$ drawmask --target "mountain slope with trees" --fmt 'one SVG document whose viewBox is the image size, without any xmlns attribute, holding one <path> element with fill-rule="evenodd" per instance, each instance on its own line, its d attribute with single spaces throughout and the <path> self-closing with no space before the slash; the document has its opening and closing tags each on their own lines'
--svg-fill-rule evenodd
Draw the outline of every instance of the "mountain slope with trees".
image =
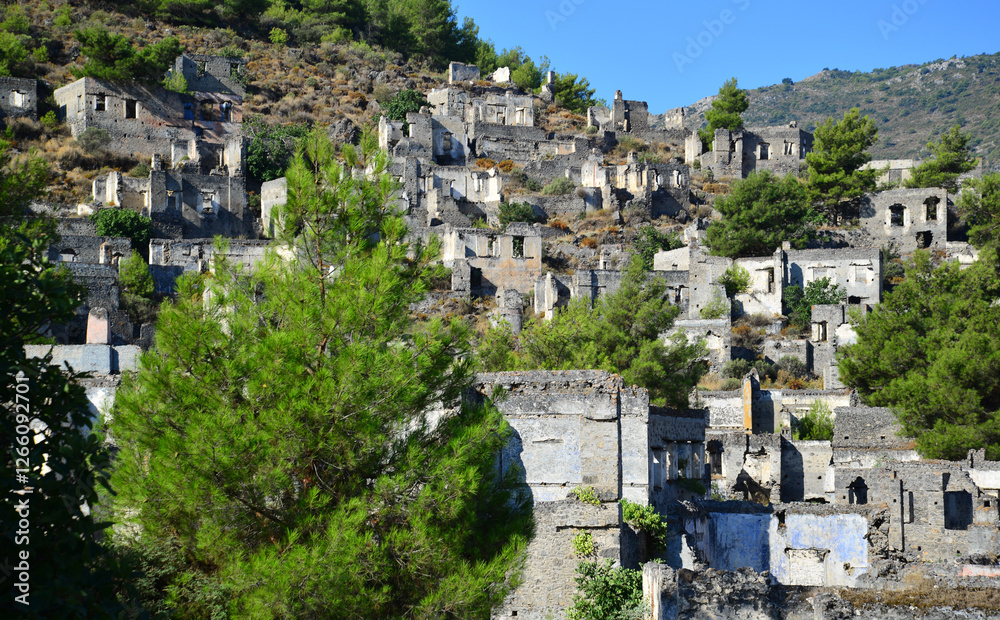
<svg viewBox="0 0 1000 620">
<path fill-rule="evenodd" d="M 870 149 L 874 159 L 925 158 L 931 155 L 926 146 L 930 140 L 939 140 L 955 123 L 972 136 L 970 144 L 988 169 L 1000 167 L 1000 54 L 996 53 L 941 60 L 863 72 L 824 68 L 818 73 L 796 83 L 787 78 L 780 84 L 748 90 L 750 106 L 743 115 L 745 126 L 779 125 L 797 120 L 800 127 L 812 131 L 829 117 L 840 118 L 852 108 L 860 108 L 861 117 L 867 115 L 876 121 L 880 140 Z M 712 100 L 704 99 L 688 107 L 688 126 L 701 127 Z"/>
</svg>

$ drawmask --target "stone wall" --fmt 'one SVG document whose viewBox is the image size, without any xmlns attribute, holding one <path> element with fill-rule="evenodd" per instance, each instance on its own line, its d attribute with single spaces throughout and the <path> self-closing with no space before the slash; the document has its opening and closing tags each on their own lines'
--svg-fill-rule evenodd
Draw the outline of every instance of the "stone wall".
<svg viewBox="0 0 1000 620">
<path fill-rule="evenodd" d="M 895 243 L 898 250 L 903 253 L 910 253 L 917 249 L 943 249 L 947 246 L 948 194 L 945 189 L 923 188 L 919 189 L 894 189 L 864 196 L 858 214 L 860 225 L 883 245 L 891 241 Z"/>
<path fill-rule="evenodd" d="M 38 119 L 37 108 L 38 103 L 37 96 L 37 81 L 33 79 L 9 77 L 0 77 L 0 119 L 8 119 L 20 117 L 24 117 Z"/>
<path fill-rule="evenodd" d="M 234 58 L 218 56 L 184 53 L 174 61 L 173 72 L 184 77 L 189 91 L 194 92 L 212 92 L 233 94 L 242 97 L 246 94 L 243 82 L 246 71 L 246 60 L 242 58 Z"/>
<path fill-rule="evenodd" d="M 698 420 L 663 411 L 663 417 L 651 425 L 648 393 L 644 389 L 625 386 L 621 377 L 602 371 L 538 371 L 479 374 L 474 398 L 485 398 L 502 388 L 504 398 L 495 403 L 513 430 L 512 438 L 501 454 L 501 469 L 517 468 L 533 501 L 537 532 L 529 547 L 524 581 L 496 615 L 502 617 L 544 618 L 548 614 L 559 614 L 569 606 L 576 589 L 574 578 L 578 559 L 573 556 L 572 538 L 579 532 L 588 532 L 594 537 L 599 557 L 611 559 L 626 566 L 638 567 L 641 553 L 639 538 L 621 522 L 618 500 L 624 497 L 641 504 L 649 503 L 652 449 L 671 438 L 697 437 Z M 593 487 L 601 500 L 601 506 L 591 506 L 570 498 L 572 489 L 582 486 Z"/>
</svg>

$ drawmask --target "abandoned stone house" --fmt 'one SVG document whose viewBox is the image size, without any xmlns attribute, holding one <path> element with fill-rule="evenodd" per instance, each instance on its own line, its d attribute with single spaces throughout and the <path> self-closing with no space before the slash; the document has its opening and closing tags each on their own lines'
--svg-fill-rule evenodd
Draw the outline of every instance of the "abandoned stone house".
<svg viewBox="0 0 1000 620">
<path fill-rule="evenodd" d="M 643 537 L 622 520 L 618 501 L 623 498 L 638 503 L 665 507 L 668 501 L 692 496 L 683 479 L 700 480 L 703 460 L 704 419 L 699 412 L 684 412 L 652 407 L 645 389 L 626 386 L 620 377 L 601 371 L 538 371 L 478 375 L 475 398 L 487 397 L 502 387 L 506 396 L 496 404 L 513 430 L 513 437 L 501 455 L 501 469 L 517 471 L 532 502 L 536 533 L 528 548 L 523 583 L 493 616 L 538 619 L 561 614 L 572 602 L 576 561 L 571 540 L 581 531 L 592 535 L 598 557 L 611 559 L 623 566 L 636 568 L 646 553 Z M 600 500 L 597 505 L 580 502 L 572 494 L 574 487 L 592 487 Z"/>
<path fill-rule="evenodd" d="M 910 253 L 918 249 L 944 249 L 948 244 L 948 194 L 946 189 L 921 188 L 917 189 L 893 189 L 865 195 L 861 201 L 858 214 L 859 225 L 883 243 L 893 242 L 900 252 Z"/>
<path fill-rule="evenodd" d="M 242 174 L 200 174 L 194 165 L 165 170 L 154 159 L 154 165 L 147 178 L 132 178 L 111 170 L 106 176 L 98 177 L 93 181 L 93 200 L 96 205 L 112 207 L 118 206 L 135 210 L 153 219 L 154 237 L 175 239 L 184 238 L 204 238 L 219 235 L 227 237 L 256 237 L 254 214 L 247 208 L 245 180 Z M 241 157 L 237 159 L 229 169 L 240 173 Z"/>
<path fill-rule="evenodd" d="M 512 223 L 502 232 L 489 229 L 469 228 L 455 228 L 445 223 L 441 234 L 443 249 L 442 258 L 444 265 L 452 270 L 452 291 L 488 296 L 495 295 L 499 289 L 512 289 L 524 295 L 533 290 L 542 269 L 542 244 L 537 225 Z"/>
<path fill-rule="evenodd" d="M 190 78 L 188 92 L 184 94 L 158 87 L 112 82 L 86 77 L 54 91 L 54 97 L 59 108 L 59 115 L 68 125 L 75 139 L 91 128 L 106 130 L 112 139 L 104 148 L 127 155 L 150 157 L 155 154 L 172 164 L 195 158 L 198 150 L 190 148 L 192 143 L 203 143 L 223 146 L 228 138 L 239 137 L 242 118 L 242 88 L 229 72 L 232 64 L 243 66 L 241 61 L 213 57 L 183 55 L 175 63 L 175 70 Z"/>
<path fill-rule="evenodd" d="M 732 131 L 725 129 L 716 129 L 712 149 L 703 153 L 702 143 L 695 132 L 685 142 L 685 162 L 690 165 L 699 160 L 703 170 L 712 170 L 716 177 L 744 178 L 752 172 L 769 170 L 780 176 L 798 173 L 805 160 L 805 156 L 812 149 L 813 137 L 811 133 L 801 129 L 794 122 L 786 126 L 748 128 Z"/>
<path fill-rule="evenodd" d="M 688 282 L 678 292 L 679 303 L 689 319 L 698 319 L 705 306 L 726 295 L 718 280 L 735 263 L 750 272 L 752 282 L 750 292 L 736 294 L 735 301 L 743 313 L 755 313 L 776 316 L 781 316 L 784 291 L 788 286 L 798 286 L 803 288 L 811 282 L 827 277 L 831 283 L 844 287 L 850 304 L 874 304 L 882 300 L 882 255 L 878 248 L 857 248 L 793 250 L 786 248 L 779 249 L 770 257 L 732 259 L 708 255 L 697 242 L 675 250 L 660 252 L 654 256 L 654 271 L 672 273 Z"/>
<path fill-rule="evenodd" d="M 9 77 L 0 77 L 0 120 L 4 119 L 24 117 L 38 119 L 37 104 L 37 81 L 33 79 Z"/>
</svg>

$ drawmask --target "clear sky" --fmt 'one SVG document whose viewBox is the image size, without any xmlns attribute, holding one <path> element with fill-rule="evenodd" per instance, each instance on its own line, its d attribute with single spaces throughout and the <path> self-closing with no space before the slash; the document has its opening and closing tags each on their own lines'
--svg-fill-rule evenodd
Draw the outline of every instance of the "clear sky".
<svg viewBox="0 0 1000 620">
<path fill-rule="evenodd" d="M 1000 0 L 827 0 L 823 2 L 778 0 L 637 1 L 633 0 L 458 0 L 454 2 L 459 18 L 473 17 L 480 28 L 480 36 L 492 40 L 498 49 L 520 46 L 534 59 L 547 55 L 556 71 L 576 73 L 589 78 L 598 98 L 612 100 L 615 90 L 622 89 L 625 99 L 646 100 L 652 113 L 690 104 L 716 92 L 726 79 L 736 76 L 741 87 L 752 88 L 777 83 L 786 77 L 797 81 L 827 68 L 868 71 L 874 68 L 923 63 L 941 58 L 1000 52 Z"/>
</svg>

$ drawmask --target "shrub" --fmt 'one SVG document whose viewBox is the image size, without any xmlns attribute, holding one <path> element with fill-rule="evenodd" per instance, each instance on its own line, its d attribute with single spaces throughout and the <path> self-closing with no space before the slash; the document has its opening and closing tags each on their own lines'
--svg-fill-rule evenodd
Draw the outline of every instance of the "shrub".
<svg viewBox="0 0 1000 620">
<path fill-rule="evenodd" d="M 700 311 L 700 318 L 705 319 L 720 319 L 726 316 L 731 310 L 731 305 L 728 299 L 718 295 L 714 299 L 706 304 Z"/>
<path fill-rule="evenodd" d="M 407 114 L 411 112 L 419 112 L 421 107 L 429 105 L 429 103 L 421 92 L 413 89 L 408 89 L 400 92 L 394 97 L 383 107 L 383 111 L 388 119 L 399 121 L 405 121 Z"/>
<path fill-rule="evenodd" d="M 574 596 L 573 606 L 569 609 L 567 617 L 571 620 L 639 620 L 645 617 L 650 608 L 643 600 L 642 571 L 613 566 L 613 561 L 609 559 L 602 562 L 581 562 L 576 569 L 578 575 L 575 579 L 581 594 Z"/>
<path fill-rule="evenodd" d="M 646 271 L 652 271 L 655 254 L 660 251 L 667 251 L 683 247 L 683 243 L 677 233 L 673 232 L 662 233 L 652 226 L 644 226 L 638 230 L 637 238 L 633 245 L 634 250 L 641 258 Z"/>
<path fill-rule="evenodd" d="M 580 487 L 575 487 L 572 491 L 578 501 L 592 505 L 599 506 L 601 502 L 594 488 L 589 486 L 582 486 Z"/>
<path fill-rule="evenodd" d="M 752 363 L 752 368 L 757 370 L 758 376 L 762 382 L 767 379 L 774 381 L 777 377 L 778 370 L 776 365 L 769 363 L 765 360 L 757 360 Z"/>
<path fill-rule="evenodd" d="M 533 223 L 541 221 L 543 218 L 536 217 L 534 206 L 526 202 L 516 203 L 501 203 L 499 207 L 498 217 L 501 229 L 505 229 L 510 223 L 515 222 Z"/>
<path fill-rule="evenodd" d="M 476 166 L 481 168 L 488 169 L 492 168 L 496 166 L 496 162 L 494 160 L 487 158 L 480 158 L 476 160 Z"/>
<path fill-rule="evenodd" d="M 746 324 L 738 324 L 733 326 L 731 331 L 732 337 L 732 346 L 738 348 L 744 348 L 752 350 L 757 354 L 764 343 L 765 336 L 764 331 Z"/>
<path fill-rule="evenodd" d="M 89 217 L 95 223 L 97 234 L 101 236 L 126 237 L 130 239 L 134 248 L 142 248 L 147 247 L 152 233 L 152 226 L 151 219 L 129 209 L 119 207 L 98 210 Z"/>
<path fill-rule="evenodd" d="M 561 231 L 568 232 L 572 230 L 568 223 L 561 221 L 563 220 L 556 219 L 548 222 L 548 225 L 551 227 Z"/>
<path fill-rule="evenodd" d="M 575 555 L 582 558 L 592 557 L 596 555 L 596 547 L 591 533 L 587 532 L 579 532 L 573 537 L 572 544 Z"/>
<path fill-rule="evenodd" d="M 810 374 L 805 363 L 797 358 L 790 356 L 784 356 L 778 361 L 776 365 L 779 371 L 783 370 L 790 376 L 799 379 L 807 378 Z"/>
<path fill-rule="evenodd" d="M 76 138 L 77 143 L 85 150 L 91 152 L 102 150 L 111 143 L 111 136 L 106 130 L 94 127 L 88 128 Z"/>
<path fill-rule="evenodd" d="M 72 9 L 69 3 L 66 3 L 55 10 L 55 16 L 53 22 L 55 26 L 61 29 L 67 29 L 71 27 L 73 22 L 72 17 Z"/>
<path fill-rule="evenodd" d="M 60 122 L 57 115 L 54 111 L 50 110 L 41 117 L 40 121 L 49 131 L 55 130 L 59 126 Z"/>
<path fill-rule="evenodd" d="M 501 172 L 510 173 L 514 169 L 515 165 L 512 160 L 506 159 L 508 160 L 503 160 L 497 164 L 497 166 Z"/>
<path fill-rule="evenodd" d="M 800 440 L 832 440 L 834 430 L 832 413 L 828 405 L 824 401 L 816 400 L 811 405 L 809 411 L 800 418 L 793 418 L 793 438 Z"/>
<path fill-rule="evenodd" d="M 143 162 L 141 162 L 128 171 L 128 176 L 138 178 L 145 178 L 149 177 L 151 171 L 150 164 Z"/>
<path fill-rule="evenodd" d="M 721 375 L 725 378 L 729 378 L 742 379 L 752 368 L 751 362 L 745 359 L 735 359 L 727 362 L 722 366 Z"/>
<path fill-rule="evenodd" d="M 182 73 L 171 71 L 165 78 L 163 82 L 163 87 L 168 90 L 182 94 L 186 94 L 188 91 L 188 84 L 186 79 Z"/>
<path fill-rule="evenodd" d="M 568 177 L 557 177 L 542 189 L 542 193 L 545 195 L 564 195 L 568 194 L 574 190 L 576 186 Z"/>
<path fill-rule="evenodd" d="M 731 298 L 738 293 L 749 293 L 751 290 L 752 280 L 749 271 L 738 264 L 734 263 L 727 268 L 719 280 L 719 284 L 723 285 L 726 291 L 726 295 Z"/>
<path fill-rule="evenodd" d="M 729 391 L 733 390 L 740 389 L 742 383 L 740 379 L 734 378 L 728 378 L 723 381 L 720 389 L 724 391 Z"/>
<path fill-rule="evenodd" d="M 584 237 L 580 243 L 580 247 L 584 248 L 593 249 L 598 249 L 599 245 L 598 241 L 592 237 Z"/>
<path fill-rule="evenodd" d="M 271 43 L 277 46 L 282 47 L 287 44 L 289 38 L 287 33 L 284 29 L 275 27 L 269 32 L 269 39 Z"/>
<path fill-rule="evenodd" d="M 119 265 L 119 282 L 122 292 L 131 294 L 139 297 L 150 298 L 154 291 L 154 283 L 147 264 L 140 254 L 133 250 L 126 259 L 122 260 Z"/>
<path fill-rule="evenodd" d="M 649 552 L 652 558 L 662 554 L 666 549 L 669 528 L 667 524 L 651 505 L 634 503 L 624 498 L 621 501 L 623 520 L 633 527 L 647 534 L 649 545 Z"/>
<path fill-rule="evenodd" d="M 588 135 L 593 135 L 599 132 L 599 128 L 595 126 L 591 125 L 586 127 L 585 132 Z"/>
</svg>

